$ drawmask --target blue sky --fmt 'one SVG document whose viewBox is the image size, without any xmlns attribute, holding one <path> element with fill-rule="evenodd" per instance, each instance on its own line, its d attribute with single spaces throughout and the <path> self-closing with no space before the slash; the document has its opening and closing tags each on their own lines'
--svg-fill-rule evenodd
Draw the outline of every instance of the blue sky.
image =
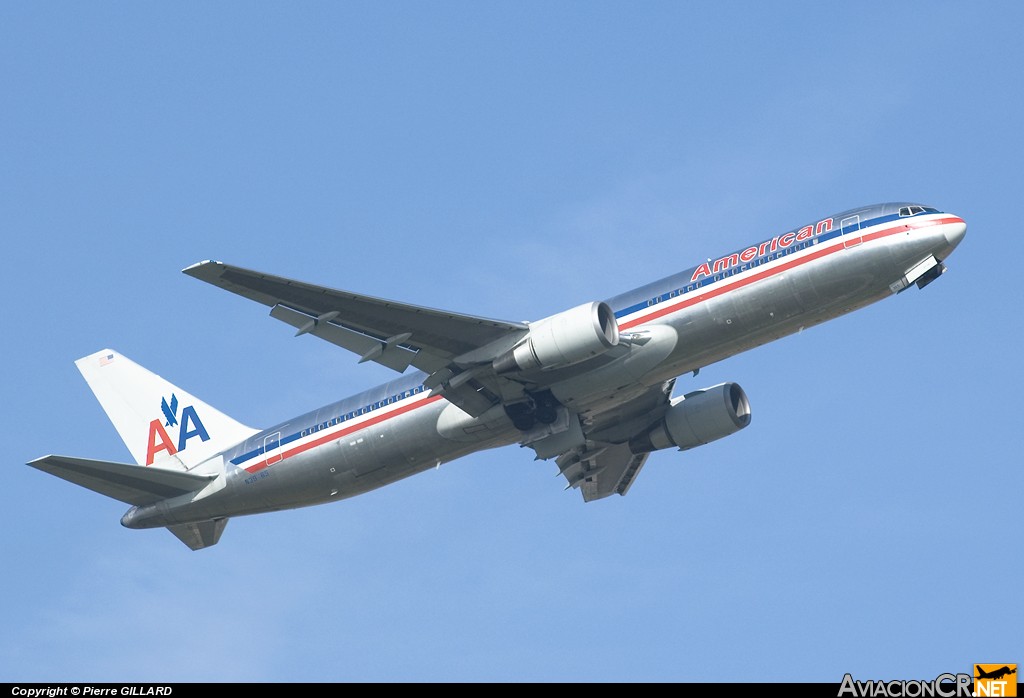
<svg viewBox="0 0 1024 698">
<path fill-rule="evenodd" d="M 1006 222 L 1022 192 L 1022 11 L 1018 3 L 501 3 L 107 3 L 0 3 L 0 227 L 4 235 L 3 459 L 0 680 L 810 680 L 928 678 L 978 662 L 1023 662 L 1020 388 L 1020 233 Z M 623 291 L 841 209 L 887 200 L 919 200 L 965 217 L 970 231 L 938 282 L 680 379 L 685 390 L 734 379 L 745 387 L 755 411 L 750 429 L 699 450 L 655 453 L 628 496 L 586 505 L 555 478 L 555 468 L 514 447 L 478 454 L 364 496 L 327 506 L 231 521 L 219 546 L 194 554 L 164 530 L 128 531 L 117 522 L 126 507 L 22 465 L 48 452 L 122 461 L 130 457 L 72 364 L 80 356 L 112 346 L 246 423 L 264 426 L 384 381 L 390 374 L 311 337 L 297 339 L 261 307 L 180 275 L 182 267 L 209 258 L 369 294 L 510 320 L 532 319 Z"/>
</svg>

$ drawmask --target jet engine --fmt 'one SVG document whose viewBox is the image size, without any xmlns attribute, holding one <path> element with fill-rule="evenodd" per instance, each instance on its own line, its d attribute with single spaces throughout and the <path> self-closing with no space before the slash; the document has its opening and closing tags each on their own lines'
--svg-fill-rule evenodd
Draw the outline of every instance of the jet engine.
<svg viewBox="0 0 1024 698">
<path fill-rule="evenodd" d="M 724 383 L 703 390 L 688 394 L 682 398 L 673 401 L 663 418 L 647 431 L 632 438 L 628 446 L 634 455 L 675 446 L 682 450 L 693 448 L 730 435 L 749 425 L 751 418 L 750 406 L 746 394 L 737 383 Z"/>
<path fill-rule="evenodd" d="M 497 373 L 502 374 L 535 369 L 555 369 L 575 364 L 601 354 L 618 344 L 619 336 L 617 321 L 611 308 L 605 302 L 591 302 L 543 319 L 531 324 L 527 337 L 515 347 L 494 359 L 492 366 Z"/>
</svg>

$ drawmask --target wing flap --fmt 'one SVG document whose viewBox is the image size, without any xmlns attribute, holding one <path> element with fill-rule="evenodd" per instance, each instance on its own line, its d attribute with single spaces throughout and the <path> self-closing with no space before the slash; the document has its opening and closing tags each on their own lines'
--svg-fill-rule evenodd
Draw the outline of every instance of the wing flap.
<svg viewBox="0 0 1024 698">
<path fill-rule="evenodd" d="M 360 361 L 373 361 L 399 372 L 404 372 L 417 358 L 418 353 L 398 343 L 401 336 L 389 338 L 378 338 L 345 327 L 331 318 L 336 312 L 315 317 L 278 303 L 271 310 L 271 316 L 288 324 L 299 330 L 298 334 L 310 334 L 357 354 L 361 357 Z"/>
<path fill-rule="evenodd" d="M 632 454 L 627 444 L 615 444 L 595 450 L 593 453 L 579 455 L 572 453 L 564 454 L 558 458 L 559 471 L 567 480 L 567 488 L 578 488 L 586 502 L 607 497 L 613 494 L 625 495 L 643 466 L 649 454 Z"/>
<path fill-rule="evenodd" d="M 121 463 L 55 455 L 50 455 L 28 462 L 30 466 L 83 487 L 128 504 L 141 506 L 202 489 L 216 476 L 205 476 L 179 471 Z"/>
</svg>

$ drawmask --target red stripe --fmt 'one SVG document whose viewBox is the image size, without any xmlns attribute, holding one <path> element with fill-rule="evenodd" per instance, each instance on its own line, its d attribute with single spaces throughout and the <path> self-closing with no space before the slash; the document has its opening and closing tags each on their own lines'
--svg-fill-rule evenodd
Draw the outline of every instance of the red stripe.
<svg viewBox="0 0 1024 698">
<path fill-rule="evenodd" d="M 418 402 L 406 405 L 384 414 L 379 415 L 361 423 L 324 436 L 296 447 L 282 454 L 280 460 L 274 461 L 274 465 L 286 459 L 343 437 L 408 412 L 412 410 L 443 399 L 442 395 L 434 395 Z M 248 473 L 255 473 L 269 466 L 264 458 L 260 463 L 244 468 Z"/>
<path fill-rule="evenodd" d="M 842 236 L 830 246 L 822 248 L 805 256 L 785 262 L 777 266 L 752 275 L 748 277 L 719 287 L 704 293 L 658 309 L 648 314 L 619 325 L 619 330 L 626 330 L 676 312 L 762 280 L 812 261 L 845 249 Z M 861 236 L 863 242 L 872 241 L 908 230 L 911 226 L 905 222 Z M 923 222 L 914 228 L 920 228 L 949 223 L 964 222 L 960 218 L 952 216 Z"/>
</svg>

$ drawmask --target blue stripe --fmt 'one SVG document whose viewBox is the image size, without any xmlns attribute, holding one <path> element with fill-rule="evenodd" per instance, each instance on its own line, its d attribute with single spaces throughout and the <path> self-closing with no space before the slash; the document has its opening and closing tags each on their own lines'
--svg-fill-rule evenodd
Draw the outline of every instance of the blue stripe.
<svg viewBox="0 0 1024 698">
<path fill-rule="evenodd" d="M 281 438 L 270 446 L 270 450 L 285 446 L 304 437 L 323 430 L 316 428 L 323 425 L 338 426 L 358 416 L 362 416 L 405 399 L 421 394 L 426 391 L 421 382 L 421 376 L 409 376 L 415 379 L 414 384 L 375 400 L 354 406 L 358 399 L 368 394 L 380 394 L 380 388 L 392 388 L 397 383 L 407 383 L 408 379 L 391 383 L 350 399 L 344 400 L 303 416 L 300 429 Z M 264 455 L 267 449 L 264 442 L 266 438 L 280 432 L 282 427 L 291 426 L 290 423 L 262 431 L 236 448 L 240 450 L 254 441 L 260 445 L 232 457 L 229 462 L 235 465 L 240 465 L 250 460 Z M 333 415 L 325 419 L 321 418 L 326 414 Z M 393 398 L 395 402 L 387 402 Z"/>
</svg>

